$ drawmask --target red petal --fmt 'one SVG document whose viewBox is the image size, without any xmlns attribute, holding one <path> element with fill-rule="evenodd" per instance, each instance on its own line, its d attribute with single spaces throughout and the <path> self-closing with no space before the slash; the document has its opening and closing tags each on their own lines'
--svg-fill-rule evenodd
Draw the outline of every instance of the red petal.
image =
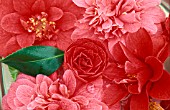
<svg viewBox="0 0 170 110">
<path fill-rule="evenodd" d="M 56 21 L 60 19 L 63 15 L 63 11 L 59 8 L 55 7 L 51 7 L 49 10 L 49 14 L 48 12 L 49 16 L 49 20 L 52 21 Z"/>
<path fill-rule="evenodd" d="M 125 41 L 126 43 L 127 48 L 133 53 L 140 57 L 144 59 L 148 56 L 152 55 L 153 49 L 152 51 L 153 47 L 153 46 L 151 38 L 147 32 L 143 29 L 141 29 L 135 33 L 129 33 L 127 36 Z"/>
<path fill-rule="evenodd" d="M 119 101 L 123 98 L 128 95 L 128 93 L 126 89 L 125 90 L 124 86 L 115 84 L 109 84 L 108 86 L 107 84 L 104 90 L 102 97 L 102 101 L 107 104 L 109 105 L 113 105 Z"/>
<path fill-rule="evenodd" d="M 76 79 L 74 75 L 73 71 L 69 70 L 66 70 L 63 76 L 63 81 L 64 79 L 65 84 L 70 92 L 69 94 L 70 96 L 73 95 L 74 92 L 76 88 Z"/>
<path fill-rule="evenodd" d="M 111 53 L 116 61 L 122 64 L 126 63 L 124 62 L 127 61 L 127 58 L 124 53 L 122 49 L 121 48 L 120 44 L 118 43 L 117 43 L 113 46 L 112 51 L 112 53 Z"/>
<path fill-rule="evenodd" d="M 21 16 L 19 14 L 15 13 L 11 13 L 6 15 L 2 18 L 1 23 L 2 28 L 8 32 L 17 34 L 25 32 L 24 31 L 24 29 L 21 24 L 20 19 Z"/>
<path fill-rule="evenodd" d="M 13 0 L 14 8 L 18 13 L 26 15 L 31 14 L 31 8 L 33 4 L 35 1 L 36 0 Z"/>
<path fill-rule="evenodd" d="M 32 6 L 31 10 L 35 13 L 37 13 L 44 12 L 46 8 L 45 5 L 44 1 L 42 0 L 36 0 L 34 4 Z"/>
<path fill-rule="evenodd" d="M 18 44 L 22 47 L 26 47 L 30 46 L 34 43 L 35 39 L 35 35 L 33 34 L 30 35 L 26 33 L 22 33 L 24 34 L 17 35 L 16 37 Z"/>
<path fill-rule="evenodd" d="M 138 95 L 132 95 L 131 97 L 130 106 L 130 110 L 148 110 L 149 106 L 148 103 L 149 105 L 149 100 L 147 94 L 143 92 L 144 93 L 142 93 Z"/>
<path fill-rule="evenodd" d="M 157 59 L 154 57 L 150 56 L 146 58 L 145 61 L 147 63 L 151 66 L 153 71 L 153 75 L 151 79 L 150 80 L 154 82 L 155 81 L 159 80 L 161 77 L 163 73 L 163 66 L 161 62 Z"/>
<path fill-rule="evenodd" d="M 64 12 L 64 14 L 61 19 L 56 22 L 56 24 L 58 27 L 60 29 L 64 31 L 68 30 L 74 27 L 74 25 L 77 20 L 75 15 L 69 12 Z"/>
<path fill-rule="evenodd" d="M 72 30 L 68 30 L 70 31 L 66 31 L 62 32 L 64 31 L 59 32 L 56 36 L 57 37 L 56 44 L 57 42 L 57 47 L 62 50 L 66 50 L 70 45 L 73 41 L 71 40 L 71 36 Z"/>
<path fill-rule="evenodd" d="M 170 84 L 169 86 L 170 82 L 170 74 L 168 74 L 165 70 L 161 78 L 161 79 L 154 83 L 153 84 L 151 87 L 149 94 L 152 98 L 153 98 L 161 100 L 170 100 Z"/>
<path fill-rule="evenodd" d="M 4 52 L 5 56 L 6 56 L 20 49 L 21 49 L 21 48 L 18 43 L 16 39 L 16 37 L 12 37 L 6 44 L 4 48 Z"/>
</svg>

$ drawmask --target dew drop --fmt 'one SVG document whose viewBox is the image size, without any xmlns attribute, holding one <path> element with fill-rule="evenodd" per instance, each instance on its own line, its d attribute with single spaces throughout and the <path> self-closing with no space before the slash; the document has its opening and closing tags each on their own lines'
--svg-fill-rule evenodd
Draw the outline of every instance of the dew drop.
<svg viewBox="0 0 170 110">
<path fill-rule="evenodd" d="M 94 93 L 95 91 L 95 85 L 91 83 L 92 84 L 88 84 L 87 89 L 88 92 L 90 93 Z"/>
</svg>

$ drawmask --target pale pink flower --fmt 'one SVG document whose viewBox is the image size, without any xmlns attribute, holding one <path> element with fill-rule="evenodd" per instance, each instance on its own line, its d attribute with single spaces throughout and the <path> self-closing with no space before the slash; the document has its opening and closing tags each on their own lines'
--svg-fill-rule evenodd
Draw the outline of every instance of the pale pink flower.
<svg viewBox="0 0 170 110">
<path fill-rule="evenodd" d="M 103 80 L 100 78 L 96 80 L 86 84 L 82 85 L 81 86 L 77 88 L 76 78 L 74 76 L 73 72 L 70 70 L 66 70 L 62 77 L 63 78 L 58 78 L 55 81 L 51 80 L 56 78 L 50 78 L 46 76 L 40 74 L 36 76 L 36 78 L 27 75 L 21 74 L 18 77 L 16 81 L 11 86 L 7 95 L 4 96 L 2 101 L 3 109 L 6 110 L 47 110 L 45 109 L 52 110 L 82 110 L 108 110 L 108 106 L 100 100 L 102 84 Z M 55 77 L 57 73 L 53 73 L 55 74 L 49 77 Z"/>
<path fill-rule="evenodd" d="M 149 32 L 154 35 L 157 31 L 157 28 L 156 23 L 159 23 L 165 20 L 165 16 L 163 11 L 162 11 L 158 5 L 160 4 L 161 0 L 73 0 L 74 3 L 78 6 L 86 10 L 83 16 L 85 16 L 83 18 L 79 20 L 80 21 L 76 23 L 77 29 L 73 32 L 72 37 L 72 39 L 75 39 L 85 37 L 89 37 L 93 38 L 97 37 L 101 39 L 105 39 L 112 38 L 115 36 L 121 36 L 126 33 L 128 32 L 132 33 L 137 32 L 140 28 L 144 28 Z"/>
</svg>

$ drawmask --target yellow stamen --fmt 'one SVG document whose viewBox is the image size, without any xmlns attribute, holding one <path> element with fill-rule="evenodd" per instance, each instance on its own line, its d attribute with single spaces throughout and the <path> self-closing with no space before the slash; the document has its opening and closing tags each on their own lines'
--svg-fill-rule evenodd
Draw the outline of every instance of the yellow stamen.
<svg viewBox="0 0 170 110">
<path fill-rule="evenodd" d="M 164 110 L 160 105 L 159 103 L 155 102 L 150 102 L 149 105 L 149 110 Z"/>
</svg>

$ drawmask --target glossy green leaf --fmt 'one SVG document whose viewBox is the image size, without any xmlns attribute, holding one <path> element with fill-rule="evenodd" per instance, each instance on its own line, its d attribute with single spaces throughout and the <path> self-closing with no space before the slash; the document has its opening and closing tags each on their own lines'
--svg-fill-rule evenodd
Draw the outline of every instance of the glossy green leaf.
<svg viewBox="0 0 170 110">
<path fill-rule="evenodd" d="M 15 81 L 18 75 L 19 71 L 16 69 L 12 67 L 8 66 L 11 76 L 13 79 Z"/>
<path fill-rule="evenodd" d="M 38 74 L 50 75 L 52 73 L 59 68 L 62 63 L 63 63 L 64 57 L 64 52 L 56 48 L 48 46 L 33 46 L 25 48 L 24 48 L 6 57 L 6 58 L 0 61 L 24 73 L 29 75 L 36 76 Z"/>
</svg>

